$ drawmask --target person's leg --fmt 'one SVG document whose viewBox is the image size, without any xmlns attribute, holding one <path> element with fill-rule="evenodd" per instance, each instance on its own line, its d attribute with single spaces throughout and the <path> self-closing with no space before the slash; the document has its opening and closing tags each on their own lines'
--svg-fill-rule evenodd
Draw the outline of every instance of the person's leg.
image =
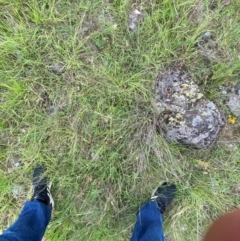
<svg viewBox="0 0 240 241">
<path fill-rule="evenodd" d="M 30 201 L 26 202 L 17 220 L 1 235 L 0 236 L 0 241 L 3 239 L 3 240 L 18 241 L 41 241 L 47 226 L 51 218 L 51 209 L 46 205 L 36 200 L 32 201 Z"/>
<path fill-rule="evenodd" d="M 143 205 L 137 214 L 137 219 L 133 232 L 132 236 L 131 241 L 164 241 L 163 226 L 163 221 L 161 213 L 160 213 L 158 205 L 156 201 L 149 201 Z"/>
<path fill-rule="evenodd" d="M 144 204 L 141 208 L 137 214 L 137 218 L 131 239 L 131 241 L 164 241 L 163 224 L 162 214 L 164 213 L 167 207 L 171 202 L 175 196 L 176 188 L 175 184 L 169 184 L 165 182 L 154 191 L 150 201 Z"/>
<path fill-rule="evenodd" d="M 0 241 L 41 241 L 47 226 L 51 218 L 52 210 L 54 206 L 54 202 L 50 192 L 51 184 L 49 186 L 47 178 L 44 175 L 45 169 L 42 167 L 38 167 L 34 169 L 33 178 L 33 182 L 34 192 L 31 201 L 26 202 L 17 220 L 5 231 L 0 236 Z"/>
</svg>

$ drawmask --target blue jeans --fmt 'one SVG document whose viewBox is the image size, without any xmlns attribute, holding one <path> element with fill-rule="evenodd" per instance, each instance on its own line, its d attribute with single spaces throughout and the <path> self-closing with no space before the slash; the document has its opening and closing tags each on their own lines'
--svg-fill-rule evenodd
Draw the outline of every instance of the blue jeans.
<svg viewBox="0 0 240 241">
<path fill-rule="evenodd" d="M 41 241 L 47 226 L 51 218 L 51 212 L 50 208 L 46 205 L 36 200 L 32 201 L 30 201 L 26 202 L 17 220 L 5 231 L 4 231 L 2 235 L 0 235 L 0 241 Z"/>
<path fill-rule="evenodd" d="M 24 207 L 20 215 L 14 224 L 9 227 L 0 237 L 0 241 L 41 241 L 47 226 L 51 218 L 51 211 L 46 205 L 41 203 L 37 201 L 30 201 L 25 203 Z M 162 216 L 160 212 L 156 202 L 150 201 L 143 205 L 137 215 L 137 220 L 133 232 L 132 236 L 131 241 L 164 241 L 164 238 L 162 224 L 163 223 Z"/>
<path fill-rule="evenodd" d="M 136 218 L 137 218 L 133 232 L 131 239 L 131 241 L 164 241 L 163 225 L 163 221 L 162 216 L 156 202 L 154 201 L 150 201 L 146 203 L 145 203 L 138 212 Z"/>
</svg>

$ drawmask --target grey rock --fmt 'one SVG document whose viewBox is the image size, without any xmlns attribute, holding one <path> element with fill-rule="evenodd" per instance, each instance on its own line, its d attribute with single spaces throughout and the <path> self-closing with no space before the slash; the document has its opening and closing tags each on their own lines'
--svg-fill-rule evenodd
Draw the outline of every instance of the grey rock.
<svg viewBox="0 0 240 241">
<path fill-rule="evenodd" d="M 155 87 L 156 97 L 156 108 L 159 114 L 159 120 L 158 125 L 165 135 L 168 141 L 176 142 L 198 148 L 208 148 L 213 144 L 219 134 L 220 128 L 224 125 L 223 116 L 214 103 L 206 99 L 196 84 L 193 78 L 184 70 L 182 65 L 175 64 L 164 69 L 159 73 Z"/>
<path fill-rule="evenodd" d="M 229 84 L 229 83 L 226 85 L 222 85 L 224 86 L 219 87 L 219 89 L 221 92 L 223 96 L 223 100 L 224 100 L 223 104 L 226 104 L 228 108 L 232 113 L 234 116 L 239 117 L 240 117 L 240 83 L 236 84 Z"/>
<path fill-rule="evenodd" d="M 234 90 L 235 94 L 240 95 L 240 84 L 239 84 L 235 85 L 235 86 Z"/>
<path fill-rule="evenodd" d="M 137 29 L 139 23 L 143 16 L 141 12 L 139 10 L 135 9 L 130 13 L 129 18 L 129 27 L 130 31 L 135 32 Z"/>
<path fill-rule="evenodd" d="M 204 41 L 205 40 L 207 40 L 211 39 L 212 36 L 210 31 L 206 31 L 203 36 Z"/>
<path fill-rule="evenodd" d="M 50 66 L 48 67 L 49 71 L 50 71 L 55 74 L 58 75 L 62 75 L 60 74 L 64 73 L 66 66 L 67 65 L 61 62 L 56 62 L 54 63 Z"/>
<path fill-rule="evenodd" d="M 228 99 L 227 105 L 232 113 L 237 117 L 240 117 L 240 96 L 237 94 L 233 94 L 229 96 L 229 101 Z"/>
<path fill-rule="evenodd" d="M 8 168 L 9 172 L 11 172 L 15 169 L 21 168 L 24 164 L 20 159 L 18 155 L 14 154 L 13 154 L 10 159 L 8 164 Z"/>
</svg>

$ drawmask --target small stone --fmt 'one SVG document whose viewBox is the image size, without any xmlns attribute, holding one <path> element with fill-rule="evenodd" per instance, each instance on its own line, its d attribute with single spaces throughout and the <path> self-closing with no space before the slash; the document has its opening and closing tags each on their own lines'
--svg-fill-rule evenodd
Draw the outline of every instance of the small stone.
<svg viewBox="0 0 240 241">
<path fill-rule="evenodd" d="M 210 31 L 206 31 L 203 36 L 204 41 L 205 40 L 207 40 L 211 39 L 212 36 Z"/>
<path fill-rule="evenodd" d="M 228 106 L 230 110 L 234 115 L 234 116 L 239 117 L 240 117 L 240 96 L 235 94 L 232 94 L 232 96 L 231 94 L 227 103 Z"/>
<path fill-rule="evenodd" d="M 142 14 L 139 10 L 135 9 L 130 13 L 129 18 L 129 27 L 130 31 L 135 32 L 137 30 L 138 24 L 142 18 Z"/>
<path fill-rule="evenodd" d="M 17 168 L 21 166 L 22 165 L 21 162 L 17 161 L 19 162 L 15 162 L 13 166 L 15 168 Z"/>
<path fill-rule="evenodd" d="M 8 166 L 8 173 L 10 173 L 14 171 L 16 169 L 21 168 L 24 164 L 19 158 L 19 156 L 15 155 L 14 156 L 13 154 L 12 159 L 13 160 L 9 161 Z"/>
<path fill-rule="evenodd" d="M 48 67 L 49 71 L 50 71 L 55 74 L 58 75 L 62 75 L 60 74 L 64 73 L 66 66 L 67 65 L 61 62 L 56 62 L 54 63 L 50 66 Z"/>
</svg>

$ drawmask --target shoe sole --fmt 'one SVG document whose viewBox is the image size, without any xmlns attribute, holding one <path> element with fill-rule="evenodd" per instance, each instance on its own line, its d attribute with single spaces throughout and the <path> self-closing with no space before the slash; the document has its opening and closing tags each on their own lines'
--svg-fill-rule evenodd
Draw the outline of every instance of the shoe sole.
<svg viewBox="0 0 240 241">
<path fill-rule="evenodd" d="M 55 205 L 55 203 L 51 193 L 52 182 L 51 182 L 47 185 L 48 189 L 48 194 L 50 201 L 51 206 L 52 204 L 52 211 L 54 209 Z"/>
</svg>

